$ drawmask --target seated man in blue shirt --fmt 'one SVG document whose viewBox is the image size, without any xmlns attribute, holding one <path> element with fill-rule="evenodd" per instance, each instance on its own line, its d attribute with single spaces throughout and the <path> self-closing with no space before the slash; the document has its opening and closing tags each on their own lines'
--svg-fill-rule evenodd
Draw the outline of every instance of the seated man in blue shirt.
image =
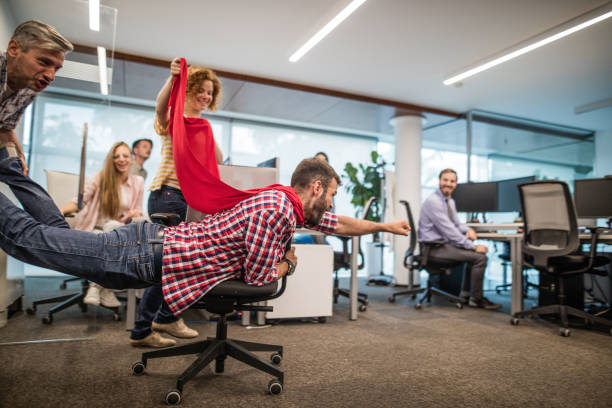
<svg viewBox="0 0 612 408">
<path fill-rule="evenodd" d="M 484 272 L 487 264 L 487 247 L 480 245 L 474 245 L 472 241 L 477 238 L 475 231 L 460 223 L 454 201 L 451 196 L 457 185 L 457 173 L 453 170 L 448 168 L 441 171 L 439 178 L 439 189 L 430 195 L 422 204 L 419 221 L 418 236 L 419 242 L 444 241 L 443 245 L 431 249 L 429 253 L 429 259 L 438 259 L 449 260 L 467 263 L 466 271 L 463 277 L 462 289 L 460 295 L 461 299 L 470 306 L 491 310 L 498 309 L 501 305 L 490 301 L 484 297 L 482 288 Z"/>
</svg>

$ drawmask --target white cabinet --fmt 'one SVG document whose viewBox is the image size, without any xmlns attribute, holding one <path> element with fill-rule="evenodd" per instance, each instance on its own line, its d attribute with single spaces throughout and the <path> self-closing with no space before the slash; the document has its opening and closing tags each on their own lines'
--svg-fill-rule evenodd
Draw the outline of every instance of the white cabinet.
<svg viewBox="0 0 612 408">
<path fill-rule="evenodd" d="M 295 273 L 288 277 L 286 290 L 279 298 L 268 301 L 267 304 L 274 307 L 273 312 L 266 313 L 266 318 L 271 319 L 315 317 L 327 317 L 332 315 L 333 267 L 333 248 L 329 245 L 311 245 L 295 244 L 298 261 Z"/>
</svg>

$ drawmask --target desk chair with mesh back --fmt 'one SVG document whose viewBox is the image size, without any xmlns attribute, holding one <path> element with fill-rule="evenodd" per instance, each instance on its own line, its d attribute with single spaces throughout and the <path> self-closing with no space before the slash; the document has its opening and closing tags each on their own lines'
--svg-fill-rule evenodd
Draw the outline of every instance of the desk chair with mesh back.
<svg viewBox="0 0 612 408">
<path fill-rule="evenodd" d="M 428 272 L 429 276 L 426 288 L 422 288 L 410 289 L 394 293 L 388 298 L 389 302 L 394 303 L 397 296 L 406 295 L 411 295 L 414 300 L 417 294 L 425 292 L 415 305 L 415 309 L 421 309 L 424 301 L 431 302 L 432 295 L 437 295 L 445 298 L 451 302 L 455 303 L 457 308 L 462 309 L 463 305 L 460 298 L 433 286 L 432 277 L 436 275 L 447 274 L 451 274 L 451 269 L 461 264 L 457 262 L 430 258 L 428 253 L 431 249 L 444 244 L 444 242 L 420 242 L 420 255 L 415 255 L 414 252 L 416 248 L 417 238 L 417 231 L 408 201 L 403 200 L 399 202 L 404 205 L 406 209 L 409 225 L 411 229 L 410 234 L 410 243 L 404 258 L 404 266 L 410 270 L 409 282 L 412 283 L 412 273 L 424 269 Z"/>
<path fill-rule="evenodd" d="M 339 296 L 350 298 L 350 290 L 341 288 L 339 286 L 338 270 L 343 269 L 351 270 L 351 253 L 348 244 L 352 237 L 348 237 L 333 235 L 332 236 L 341 240 L 343 247 L 343 251 L 334 251 L 334 266 L 333 264 L 334 277 L 333 298 L 334 304 L 336 304 Z M 357 298 L 359 305 L 359 311 L 364 312 L 367 310 L 368 303 L 368 295 L 359 291 L 357 294 Z M 365 220 L 376 198 L 372 196 L 366 203 L 361 218 Z M 361 260 L 357 268 L 361 270 L 364 266 L 364 256 L 361 247 L 361 239 L 359 236 L 357 250 Z"/>
<path fill-rule="evenodd" d="M 165 400 L 168 405 L 179 404 L 182 400 L 183 386 L 214 360 L 215 364 L 215 373 L 223 373 L 225 360 L 228 356 L 232 357 L 257 369 L 276 377 L 268 383 L 268 392 L 272 394 L 279 394 L 283 391 L 284 379 L 284 372 L 277 366 L 281 363 L 283 356 L 283 346 L 249 342 L 227 338 L 227 315 L 240 311 L 253 311 L 272 312 L 274 307 L 251 304 L 274 299 L 282 295 L 286 287 L 287 276 L 282 279 L 279 289 L 278 281 L 264 286 L 251 286 L 240 280 L 228 280 L 219 284 L 190 307 L 196 309 L 204 309 L 217 316 L 216 336 L 207 339 L 169 348 L 143 353 L 141 360 L 133 364 L 132 369 L 134 375 L 143 375 L 149 359 L 196 354 L 197 358 L 179 377 L 176 384 L 176 388 L 166 391 Z M 155 221 L 167 225 L 175 224 L 172 214 L 155 214 L 150 217 Z M 269 362 L 255 355 L 253 351 L 265 351 L 272 352 Z M 290 250 L 291 240 L 287 246 L 286 250 Z"/>
<path fill-rule="evenodd" d="M 557 291 L 558 304 L 537 307 L 514 314 L 511 323 L 517 325 L 520 317 L 556 314 L 560 316 L 561 322 L 560 335 L 566 337 L 570 335 L 568 316 L 583 318 L 586 324 L 597 323 L 612 328 L 612 321 L 600 318 L 565 304 L 565 284 L 567 279 L 573 275 L 586 273 L 605 274 L 593 268 L 609 263 L 608 258 L 595 256 L 599 231 L 596 227 L 591 229 L 592 236 L 589 254 L 580 252 L 580 245 L 575 208 L 567 184 L 559 181 L 546 180 L 519 185 L 520 196 L 525 225 L 524 230 L 523 255 L 525 266 L 536 269 L 558 280 Z"/>
<path fill-rule="evenodd" d="M 42 318 L 42 322 L 50 325 L 53 321 L 53 315 L 73 305 L 78 305 L 84 314 L 87 310 L 87 305 L 83 301 L 89 287 L 88 281 L 80 278 L 69 278 L 64 280 L 60 286 L 61 290 L 65 288 L 67 282 L 80 280 L 81 287 L 79 292 L 72 293 L 33 301 L 31 307 L 25 310 L 28 314 L 32 315 L 36 312 L 38 305 L 44 304 L 57 303 L 47 311 L 47 315 Z M 76 195 L 78 190 L 79 176 L 75 174 L 68 173 L 50 170 L 45 170 L 47 177 L 47 189 L 49 194 L 58 208 L 67 203 Z M 121 320 L 120 312 L 118 307 L 111 307 L 110 310 L 113 311 L 113 320 L 117 321 Z M 71 228 L 74 226 L 74 217 L 65 217 Z M 106 308 L 106 306 L 100 305 Z"/>
</svg>

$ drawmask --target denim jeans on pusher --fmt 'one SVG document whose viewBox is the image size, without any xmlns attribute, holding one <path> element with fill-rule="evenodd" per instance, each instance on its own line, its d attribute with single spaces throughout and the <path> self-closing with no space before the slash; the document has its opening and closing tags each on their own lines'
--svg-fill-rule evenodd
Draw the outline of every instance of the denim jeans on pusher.
<svg viewBox="0 0 612 408">
<path fill-rule="evenodd" d="M 138 315 L 131 333 L 130 338 L 135 340 L 144 338 L 150 334 L 153 321 L 164 324 L 172 323 L 178 319 L 169 308 L 164 300 L 161 285 L 153 285 L 145 290 L 139 304 L 138 311 Z M 151 192 L 148 201 L 148 210 L 149 214 L 160 213 L 171 213 L 178 214 L 181 222 L 185 220 L 187 208 L 187 204 L 180 190 L 163 185 L 161 189 Z"/>
<path fill-rule="evenodd" d="M 98 234 L 69 229 L 60 212 L 44 189 L 22 174 L 21 160 L 7 157 L 6 149 L 0 149 L 0 180 L 10 186 L 13 192 L 24 207 L 25 211 L 14 205 L 4 194 L 0 194 L 0 247 L 8 254 L 24 262 L 66 273 L 95 282 L 107 288 L 119 289 L 132 288 L 141 288 L 160 283 L 161 279 L 160 266 L 154 265 L 153 244 L 157 230 L 163 227 L 146 222 L 129 224 L 107 233 Z"/>
</svg>

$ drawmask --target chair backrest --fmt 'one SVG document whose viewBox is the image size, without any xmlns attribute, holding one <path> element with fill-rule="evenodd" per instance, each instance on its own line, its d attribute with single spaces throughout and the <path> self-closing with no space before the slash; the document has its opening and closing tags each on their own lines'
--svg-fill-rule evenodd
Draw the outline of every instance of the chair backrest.
<svg viewBox="0 0 612 408">
<path fill-rule="evenodd" d="M 526 262 L 541 270 L 548 270 L 548 262 L 549 258 L 565 255 L 575 252 L 579 246 L 577 220 L 574 205 L 567 184 L 563 182 L 552 180 L 544 180 L 519 185 L 521 204 L 524 223 L 524 236 L 523 251 L 526 256 Z"/>
<path fill-rule="evenodd" d="M 77 196 L 79 187 L 79 176 L 75 174 L 45 169 L 47 184 L 47 190 L 54 202 L 59 208 L 67 204 L 74 198 Z"/>
<path fill-rule="evenodd" d="M 269 185 L 278 183 L 278 169 L 274 167 L 256 167 L 219 165 L 220 179 L 227 184 L 235 188 L 243 190 L 255 188 L 261 188 Z M 204 214 L 189 207 L 187 211 L 186 222 L 191 222 L 203 220 Z"/>
<path fill-rule="evenodd" d="M 400 203 L 404 205 L 406 209 L 408 222 L 410 229 L 410 233 L 409 237 L 410 241 L 409 246 L 405 254 L 404 261 L 404 265 L 408 267 L 407 260 L 413 256 L 416 248 L 417 240 L 418 242 L 416 227 L 414 221 L 413 215 L 412 215 L 409 203 L 405 200 L 401 200 Z"/>
</svg>

